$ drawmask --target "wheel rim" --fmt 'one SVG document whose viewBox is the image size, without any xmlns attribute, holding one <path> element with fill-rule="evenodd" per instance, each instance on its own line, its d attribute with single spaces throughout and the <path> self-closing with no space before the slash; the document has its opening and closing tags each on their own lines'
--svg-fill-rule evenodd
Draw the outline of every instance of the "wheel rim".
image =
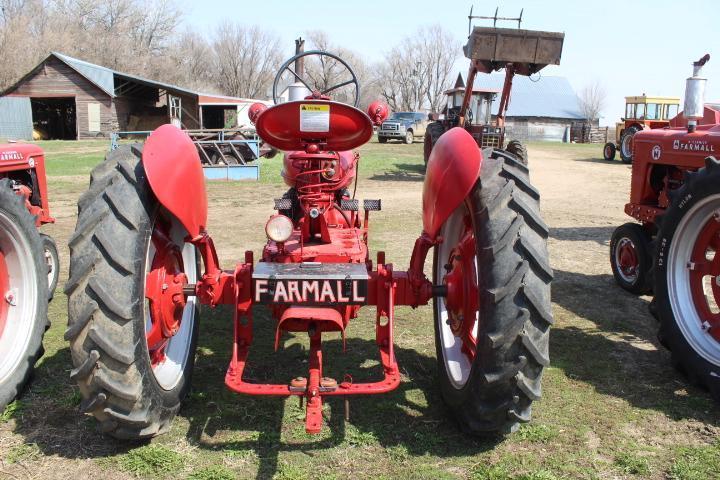
<svg viewBox="0 0 720 480">
<path fill-rule="evenodd" d="M 413 139 L 413 137 L 412 133 L 408 132 L 406 134 L 406 141 L 407 143 L 411 143 Z"/>
<path fill-rule="evenodd" d="M 463 204 L 456 210 L 444 224 L 440 233 L 444 242 L 439 245 L 437 255 L 438 267 L 435 272 L 435 284 L 444 284 L 447 288 L 447 298 L 437 297 L 436 304 L 436 318 L 445 367 L 449 381 L 454 388 L 460 389 L 467 383 L 477 351 L 477 335 L 479 326 L 477 260 L 475 252 L 475 241 L 468 208 Z"/>
<path fill-rule="evenodd" d="M 195 327 L 196 299 L 193 295 L 185 298 L 182 289 L 187 283 L 194 284 L 197 280 L 195 246 L 184 241 L 187 233 L 177 220 L 169 222 L 159 217 L 154 226 L 146 258 L 145 297 L 145 337 L 153 374 L 159 385 L 166 390 L 172 390 L 182 378 L 187 363 Z"/>
<path fill-rule="evenodd" d="M 57 267 L 56 262 L 54 257 L 49 249 L 45 248 L 44 250 L 44 254 L 48 270 L 48 286 L 50 287 L 53 285 Z"/>
<path fill-rule="evenodd" d="M 625 157 L 629 157 L 632 155 L 631 146 L 632 134 L 627 134 L 622 138 L 621 147 L 622 152 Z"/>
<path fill-rule="evenodd" d="M 720 275 L 720 194 L 703 199 L 684 215 L 677 227 L 669 250 L 667 263 L 668 295 L 673 315 L 683 335 L 695 352 L 711 363 L 720 366 L 720 310 L 717 305 L 720 298 L 720 288 L 718 284 Z"/>
<path fill-rule="evenodd" d="M 615 251 L 615 262 L 619 276 L 626 282 L 630 284 L 635 284 L 638 278 L 640 266 L 639 258 L 636 246 L 629 238 L 623 236 L 617 243 Z"/>
<path fill-rule="evenodd" d="M 25 235 L 11 218 L 0 210 L 0 296 L 0 367 L 0 383 L 4 382 L 16 369 L 20 362 L 24 360 L 35 324 L 38 304 L 38 285 L 39 281 L 31 247 Z"/>
</svg>

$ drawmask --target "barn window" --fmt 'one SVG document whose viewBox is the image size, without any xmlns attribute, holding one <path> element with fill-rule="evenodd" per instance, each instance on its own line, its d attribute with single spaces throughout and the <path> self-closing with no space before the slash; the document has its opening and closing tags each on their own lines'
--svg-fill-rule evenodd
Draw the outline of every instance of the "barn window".
<svg viewBox="0 0 720 480">
<path fill-rule="evenodd" d="M 170 111 L 170 115 L 171 119 L 181 119 L 181 98 L 173 96 L 170 96 L 170 106 L 169 104 Z"/>
<path fill-rule="evenodd" d="M 101 132 L 100 111 L 100 103 L 88 103 L 88 132 Z"/>
</svg>

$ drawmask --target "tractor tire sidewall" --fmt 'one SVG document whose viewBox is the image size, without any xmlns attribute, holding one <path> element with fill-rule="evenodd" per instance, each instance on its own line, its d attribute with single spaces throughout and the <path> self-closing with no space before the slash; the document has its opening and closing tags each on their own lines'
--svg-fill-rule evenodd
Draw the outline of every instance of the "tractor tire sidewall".
<svg viewBox="0 0 720 480">
<path fill-rule="evenodd" d="M 0 384 L 0 410 L 4 409 L 6 405 L 15 399 L 27 382 L 31 375 L 35 364 L 44 352 L 42 343 L 48 322 L 47 281 L 47 267 L 42 245 L 42 240 L 35 224 L 34 218 L 27 210 L 20 196 L 16 195 L 13 191 L 8 180 L 0 180 L 0 211 L 17 225 L 32 253 L 32 260 L 37 280 L 37 293 L 36 306 L 33 318 L 33 325 L 28 333 L 29 339 L 27 346 L 14 370 Z M 0 301 L 5 301 L 3 297 Z"/>
<path fill-rule="evenodd" d="M 89 190 L 80 198 L 77 229 L 71 240 L 70 278 L 67 285 L 69 322 L 66 337 L 70 342 L 75 377 L 83 397 L 82 410 L 95 416 L 100 423 L 100 430 L 117 438 L 137 440 L 149 438 L 167 430 L 190 386 L 198 334 L 198 313 L 197 309 L 185 367 L 177 384 L 169 391 L 162 388 L 153 373 L 146 340 L 145 291 L 146 258 L 155 221 L 161 208 L 150 188 L 141 161 L 141 146 L 123 146 L 110 153 L 104 163 L 95 168 Z M 131 259 L 130 273 L 122 271 L 117 264 L 117 258 Z M 122 200 L 122 209 L 116 204 Z"/>
<path fill-rule="evenodd" d="M 507 145 L 505 150 L 510 153 L 514 155 L 519 162 L 526 166 L 528 165 L 528 157 L 527 147 L 522 143 L 518 140 L 511 140 Z"/>
<path fill-rule="evenodd" d="M 622 162 L 626 164 L 632 164 L 632 147 L 631 149 L 631 153 L 629 156 L 625 154 L 622 147 L 625 141 L 625 137 L 631 137 L 640 130 L 637 126 L 632 126 L 625 130 L 622 135 L 620 141 L 620 154 Z M 632 142 L 631 138 L 628 142 Z"/>
<path fill-rule="evenodd" d="M 44 253 L 49 253 L 53 259 L 55 267 L 53 274 L 52 281 L 49 281 L 48 286 L 48 300 L 52 301 L 59 278 L 60 268 L 60 263 L 58 250 L 55 241 L 49 236 L 45 234 L 41 234 L 43 249 Z"/>
<path fill-rule="evenodd" d="M 694 350 L 678 325 L 671 306 L 667 279 L 668 273 L 667 264 L 676 229 L 686 213 L 691 211 L 698 202 L 711 195 L 720 194 L 720 164 L 709 161 L 709 166 L 687 176 L 685 184 L 672 195 L 671 205 L 659 219 L 659 225 L 654 262 L 655 275 L 654 282 L 655 307 L 660 324 L 658 334 L 661 343 L 670 350 L 674 365 L 689 377 L 692 383 L 699 384 L 708 388 L 715 398 L 720 401 L 720 366 L 711 363 Z"/>
<path fill-rule="evenodd" d="M 519 423 L 530 421 L 532 402 L 540 397 L 542 371 L 548 363 L 549 331 L 552 318 L 550 299 L 550 282 L 552 278 L 546 246 L 548 231 L 539 214 L 539 195 L 529 182 L 526 168 L 507 152 L 497 151 L 484 159 L 481 175 L 465 202 L 473 220 L 480 290 L 477 352 L 467 382 L 460 388 L 456 388 L 449 379 L 440 338 L 437 297 L 433 307 L 438 375 L 442 397 L 464 431 L 469 434 L 483 436 L 509 433 L 517 429 Z M 434 251 L 433 274 L 434 280 L 445 259 L 439 259 L 437 246 Z"/>
<path fill-rule="evenodd" d="M 631 293 L 638 295 L 646 294 L 652 291 L 652 263 L 651 240 L 646 232 L 641 225 L 633 223 L 626 223 L 617 228 L 613 233 L 610 242 L 610 263 L 614 278 L 618 285 L 625 290 Z M 639 270 L 638 277 L 634 283 L 627 282 L 619 273 L 615 260 L 615 254 L 618 243 L 623 238 L 627 238 L 635 245 L 638 256 L 638 266 Z"/>
</svg>

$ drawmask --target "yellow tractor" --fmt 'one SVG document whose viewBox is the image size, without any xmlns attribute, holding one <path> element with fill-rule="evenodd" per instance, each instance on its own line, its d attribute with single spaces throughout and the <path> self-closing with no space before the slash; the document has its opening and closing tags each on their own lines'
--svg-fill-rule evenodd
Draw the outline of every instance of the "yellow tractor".
<svg viewBox="0 0 720 480">
<path fill-rule="evenodd" d="M 670 120 L 678 114 L 680 99 L 676 97 L 643 96 L 633 96 L 625 97 L 626 101 L 625 116 L 621 121 L 616 123 L 616 137 L 615 142 L 609 142 L 604 145 L 603 156 L 606 160 L 614 160 L 616 151 L 619 150 L 622 161 L 628 164 L 632 162 L 632 137 L 636 132 L 646 129 L 653 129 L 667 127 Z"/>
</svg>

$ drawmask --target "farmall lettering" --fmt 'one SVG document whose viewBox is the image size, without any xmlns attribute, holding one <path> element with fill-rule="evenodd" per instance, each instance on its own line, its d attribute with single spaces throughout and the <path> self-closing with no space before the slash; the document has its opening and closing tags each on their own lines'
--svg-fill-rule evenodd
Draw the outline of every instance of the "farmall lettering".
<svg viewBox="0 0 720 480">
<path fill-rule="evenodd" d="M 255 279 L 255 301 L 262 304 L 310 304 L 314 305 L 327 304 L 365 304 L 367 295 L 367 280 L 351 279 L 342 280 L 334 279 L 310 280 L 291 280 Z"/>
<path fill-rule="evenodd" d="M 715 152 L 714 145 L 709 143 L 705 140 L 690 140 L 686 141 L 678 140 L 673 140 L 673 150 L 690 151 L 694 151 L 711 153 Z"/>
<path fill-rule="evenodd" d="M 4 152 L 0 152 L 0 161 L 20 161 L 24 159 L 23 155 L 16 151 L 6 151 Z"/>
</svg>

